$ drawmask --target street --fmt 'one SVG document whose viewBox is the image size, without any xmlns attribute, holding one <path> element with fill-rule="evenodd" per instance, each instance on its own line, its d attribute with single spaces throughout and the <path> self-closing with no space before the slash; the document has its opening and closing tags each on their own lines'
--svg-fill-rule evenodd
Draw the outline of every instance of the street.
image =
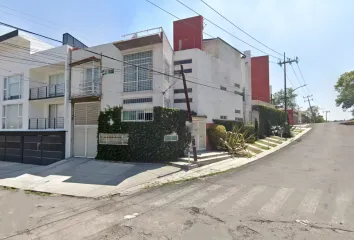
<svg viewBox="0 0 354 240">
<path fill-rule="evenodd" d="M 136 195 L 123 197 L 119 196 L 98 200 L 60 196 L 47 196 L 8 189 L 0 189 L 0 239 L 354 239 L 354 181 L 353 177 L 354 161 L 354 128 L 335 123 L 313 124 L 313 129 L 298 141 L 260 160 L 223 174 L 177 184 L 168 184 L 159 188 L 147 189 Z"/>
</svg>

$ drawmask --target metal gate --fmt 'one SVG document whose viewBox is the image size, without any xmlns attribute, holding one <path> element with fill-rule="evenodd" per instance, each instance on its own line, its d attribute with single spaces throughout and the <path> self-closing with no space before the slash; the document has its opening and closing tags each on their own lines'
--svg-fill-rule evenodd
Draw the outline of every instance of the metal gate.
<svg viewBox="0 0 354 240">
<path fill-rule="evenodd" d="M 91 102 L 87 103 L 76 103 L 74 106 L 74 121 L 74 157 L 87 157 L 92 158 L 96 157 L 97 153 L 97 139 L 98 119 L 100 111 L 100 102 Z"/>
<path fill-rule="evenodd" d="M 206 122 L 203 120 L 196 120 L 198 121 L 193 120 L 193 127 L 192 134 L 194 137 L 196 142 L 196 146 L 197 150 L 205 150 L 206 148 Z"/>
<path fill-rule="evenodd" d="M 61 160 L 65 158 L 65 132 L 29 132 L 19 131 L 17 132 L 1 132 L 0 139 L 0 161 L 5 161 L 41 165 L 48 165 Z"/>
</svg>

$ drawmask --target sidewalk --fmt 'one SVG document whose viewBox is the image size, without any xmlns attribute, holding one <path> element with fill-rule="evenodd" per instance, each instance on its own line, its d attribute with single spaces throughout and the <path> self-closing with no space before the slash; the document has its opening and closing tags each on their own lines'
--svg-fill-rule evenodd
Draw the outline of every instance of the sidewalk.
<svg viewBox="0 0 354 240">
<path fill-rule="evenodd" d="M 179 168 L 162 164 L 126 163 L 122 163 L 99 161 L 93 159 L 75 158 L 67 159 L 48 166 L 29 165 L 25 164 L 8 162 L 0 162 L 0 186 L 11 187 L 26 190 L 59 194 L 81 197 L 87 197 L 98 198 L 116 194 L 125 195 L 129 195 L 148 187 L 156 186 L 167 183 L 197 178 L 233 169 L 257 160 L 289 144 L 308 132 L 311 128 L 307 128 L 293 138 L 273 148 L 250 158 L 232 158 L 212 164 L 186 171 Z"/>
</svg>

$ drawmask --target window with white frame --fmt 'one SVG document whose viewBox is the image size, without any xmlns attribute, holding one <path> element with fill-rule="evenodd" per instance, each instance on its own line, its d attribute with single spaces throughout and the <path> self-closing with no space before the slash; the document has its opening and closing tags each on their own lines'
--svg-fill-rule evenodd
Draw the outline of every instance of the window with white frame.
<svg viewBox="0 0 354 240">
<path fill-rule="evenodd" d="M 23 109 L 22 108 L 22 104 L 13 104 L 11 105 L 5 105 L 3 106 L 2 119 L 2 129 L 21 129 L 22 127 L 22 113 Z"/>
<path fill-rule="evenodd" d="M 61 74 L 57 74 L 51 75 L 49 77 L 49 96 L 56 96 L 62 94 L 63 96 L 65 88 L 64 87 L 64 73 L 59 73 Z"/>
<path fill-rule="evenodd" d="M 123 110 L 122 113 L 122 121 L 152 121 L 153 119 L 153 111 L 152 109 L 149 109 L 145 110 Z"/>
<path fill-rule="evenodd" d="M 92 66 L 94 67 L 86 68 L 85 69 L 83 82 L 81 86 L 83 92 L 87 94 L 94 94 L 99 92 L 100 73 L 100 68 L 96 66 Z"/>
<path fill-rule="evenodd" d="M 10 100 L 17 99 L 21 99 L 23 95 L 23 75 L 21 74 L 17 74 L 19 75 L 8 76 L 4 78 L 4 100 Z"/>
<path fill-rule="evenodd" d="M 128 92 L 145 91 L 153 89 L 153 71 L 149 70 L 153 67 L 152 51 L 147 51 L 126 55 L 123 56 L 124 64 L 124 78 L 123 91 Z"/>
<path fill-rule="evenodd" d="M 221 114 L 220 119 L 225 120 L 227 120 L 227 116 L 223 115 L 222 116 Z"/>
</svg>

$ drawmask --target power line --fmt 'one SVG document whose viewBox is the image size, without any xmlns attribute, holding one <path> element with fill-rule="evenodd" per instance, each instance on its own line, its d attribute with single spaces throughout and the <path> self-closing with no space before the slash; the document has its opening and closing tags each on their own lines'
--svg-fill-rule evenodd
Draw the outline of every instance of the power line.
<svg viewBox="0 0 354 240">
<path fill-rule="evenodd" d="M 287 79 L 294 88 L 295 88 L 295 86 L 290 79 L 286 73 L 286 77 Z M 284 69 L 281 65 L 281 67 L 283 70 L 284 72 Z"/>
<path fill-rule="evenodd" d="M 62 24 L 59 24 L 49 20 L 36 16 L 23 12 L 20 11 L 9 7 L 4 5 L 0 5 L 0 7 L 2 7 L 18 13 L 29 16 L 30 17 L 38 19 L 42 21 L 43 21 L 53 24 L 51 25 L 61 26 L 67 28 L 69 27 Z M 1 11 L 11 15 L 18 16 L 22 17 L 23 18 L 27 19 L 38 24 L 45 26 L 52 29 L 53 27 L 42 23 L 40 22 L 35 21 L 32 19 L 22 16 L 21 16 L 17 14 L 7 12 L 3 10 L 0 10 Z M 83 36 L 77 35 L 81 38 L 87 42 L 87 39 L 82 37 Z M 62 31 L 58 28 L 56 28 L 56 29 Z M 62 29 L 64 29 L 63 27 Z"/>
<path fill-rule="evenodd" d="M 232 22 L 219 12 L 204 1 L 203 0 L 199 0 L 202 2 L 211 9 L 235 27 L 248 36 L 265 47 L 274 52 L 277 53 L 277 54 L 282 56 L 282 54 L 271 48 L 261 42 L 243 30 L 235 24 Z"/>
<path fill-rule="evenodd" d="M 273 57 L 277 59 L 279 59 L 279 58 L 272 55 L 254 46 L 239 38 L 233 34 L 216 24 L 210 20 L 203 16 L 204 19 L 209 22 L 215 26 L 228 34 L 236 39 L 253 48 L 265 54 Z M 200 14 L 185 4 L 179 0 L 175 0 L 187 8 L 195 13 L 195 14 L 200 15 L 202 14 Z M 147 0 L 145 0 L 149 2 L 151 1 Z"/>
<path fill-rule="evenodd" d="M 196 28 L 196 27 L 190 24 L 186 21 L 183 19 L 181 19 L 175 15 L 168 11 L 162 8 L 149 0 L 145 0 L 148 2 L 161 10 L 176 18 L 176 19 L 183 20 L 184 23 L 194 28 Z M 214 37 L 213 36 L 209 34 L 204 31 L 202 32 L 212 38 L 216 38 Z"/>
<path fill-rule="evenodd" d="M 50 62 L 45 62 L 36 60 L 38 59 L 30 58 L 26 58 L 29 56 L 18 55 L 25 58 L 18 58 L 20 57 L 15 56 L 1 55 L 0 53 L 0 56 L 2 56 L 6 58 L 10 58 L 18 60 L 33 62 L 34 63 L 45 64 L 52 65 L 47 67 L 54 67 L 54 65 L 59 65 L 58 68 L 61 68 L 62 66 L 61 64 L 57 64 Z M 114 68 L 110 67 L 106 67 L 102 66 L 103 70 L 104 68 L 109 69 L 114 69 L 118 71 L 120 71 L 123 69 Z M 164 93 L 178 81 L 178 78 L 169 88 L 164 91 Z M 191 78 L 201 81 L 204 81 L 200 79 L 190 76 L 189 78 Z M 63 60 L 63 61 L 67 59 L 64 57 L 58 57 L 58 59 Z M 227 87 L 231 87 L 234 88 L 234 86 L 223 84 L 223 86 Z M 10 54 L 15 55 L 13 52 L 4 51 Z M 209 82 L 215 84 L 215 82 L 203 80 L 206 82 Z M 57 59 L 48 58 L 53 61 L 53 60 L 58 61 Z M 29 64 L 28 62 L 29 65 L 40 66 L 42 65 Z M 160 74 L 152 73 L 156 75 L 162 75 Z M 20 48 L 21 50 L 25 51 L 24 49 Z M 11 61 L 14 62 L 19 63 L 21 62 Z M 74 60 L 79 61 L 78 59 L 74 59 Z M 72 67 L 75 68 L 81 68 L 79 67 Z M 15 46 L 10 46 L 16 48 Z M 35 54 L 39 54 L 41 53 L 37 53 Z M 44 58 L 45 60 L 45 57 L 41 57 Z M 1 47 L 0 49 L 1 51 Z"/>
<path fill-rule="evenodd" d="M 98 56 L 100 56 L 116 61 L 145 70 L 146 70 L 157 73 L 162 75 L 171 77 L 175 79 L 182 80 L 182 78 L 178 77 L 155 70 L 152 68 L 148 68 L 144 67 L 134 64 L 109 56 L 89 50 L 86 48 L 80 48 L 81 50 L 89 52 Z M 222 90 L 221 88 L 207 85 L 202 83 L 200 83 L 186 79 L 187 82 L 202 86 L 207 87 L 225 92 L 230 92 L 228 93 L 236 94 L 241 96 L 245 94 L 236 91 Z M 52 40 L 58 42 L 63 43 L 59 40 L 50 38 L 40 34 L 33 32 L 20 28 L 1 22 L 0 23 L 2 25 L 3 25 L 29 33 L 35 35 Z"/>
<path fill-rule="evenodd" d="M 302 84 L 297 75 L 294 69 L 292 64 L 290 64 L 291 67 L 296 79 L 297 79 L 297 80 L 299 84 L 300 87 Z M 307 93 L 305 91 L 302 87 L 302 91 L 304 92 L 305 95 Z M 303 85 L 306 86 L 306 84 Z"/>
</svg>

